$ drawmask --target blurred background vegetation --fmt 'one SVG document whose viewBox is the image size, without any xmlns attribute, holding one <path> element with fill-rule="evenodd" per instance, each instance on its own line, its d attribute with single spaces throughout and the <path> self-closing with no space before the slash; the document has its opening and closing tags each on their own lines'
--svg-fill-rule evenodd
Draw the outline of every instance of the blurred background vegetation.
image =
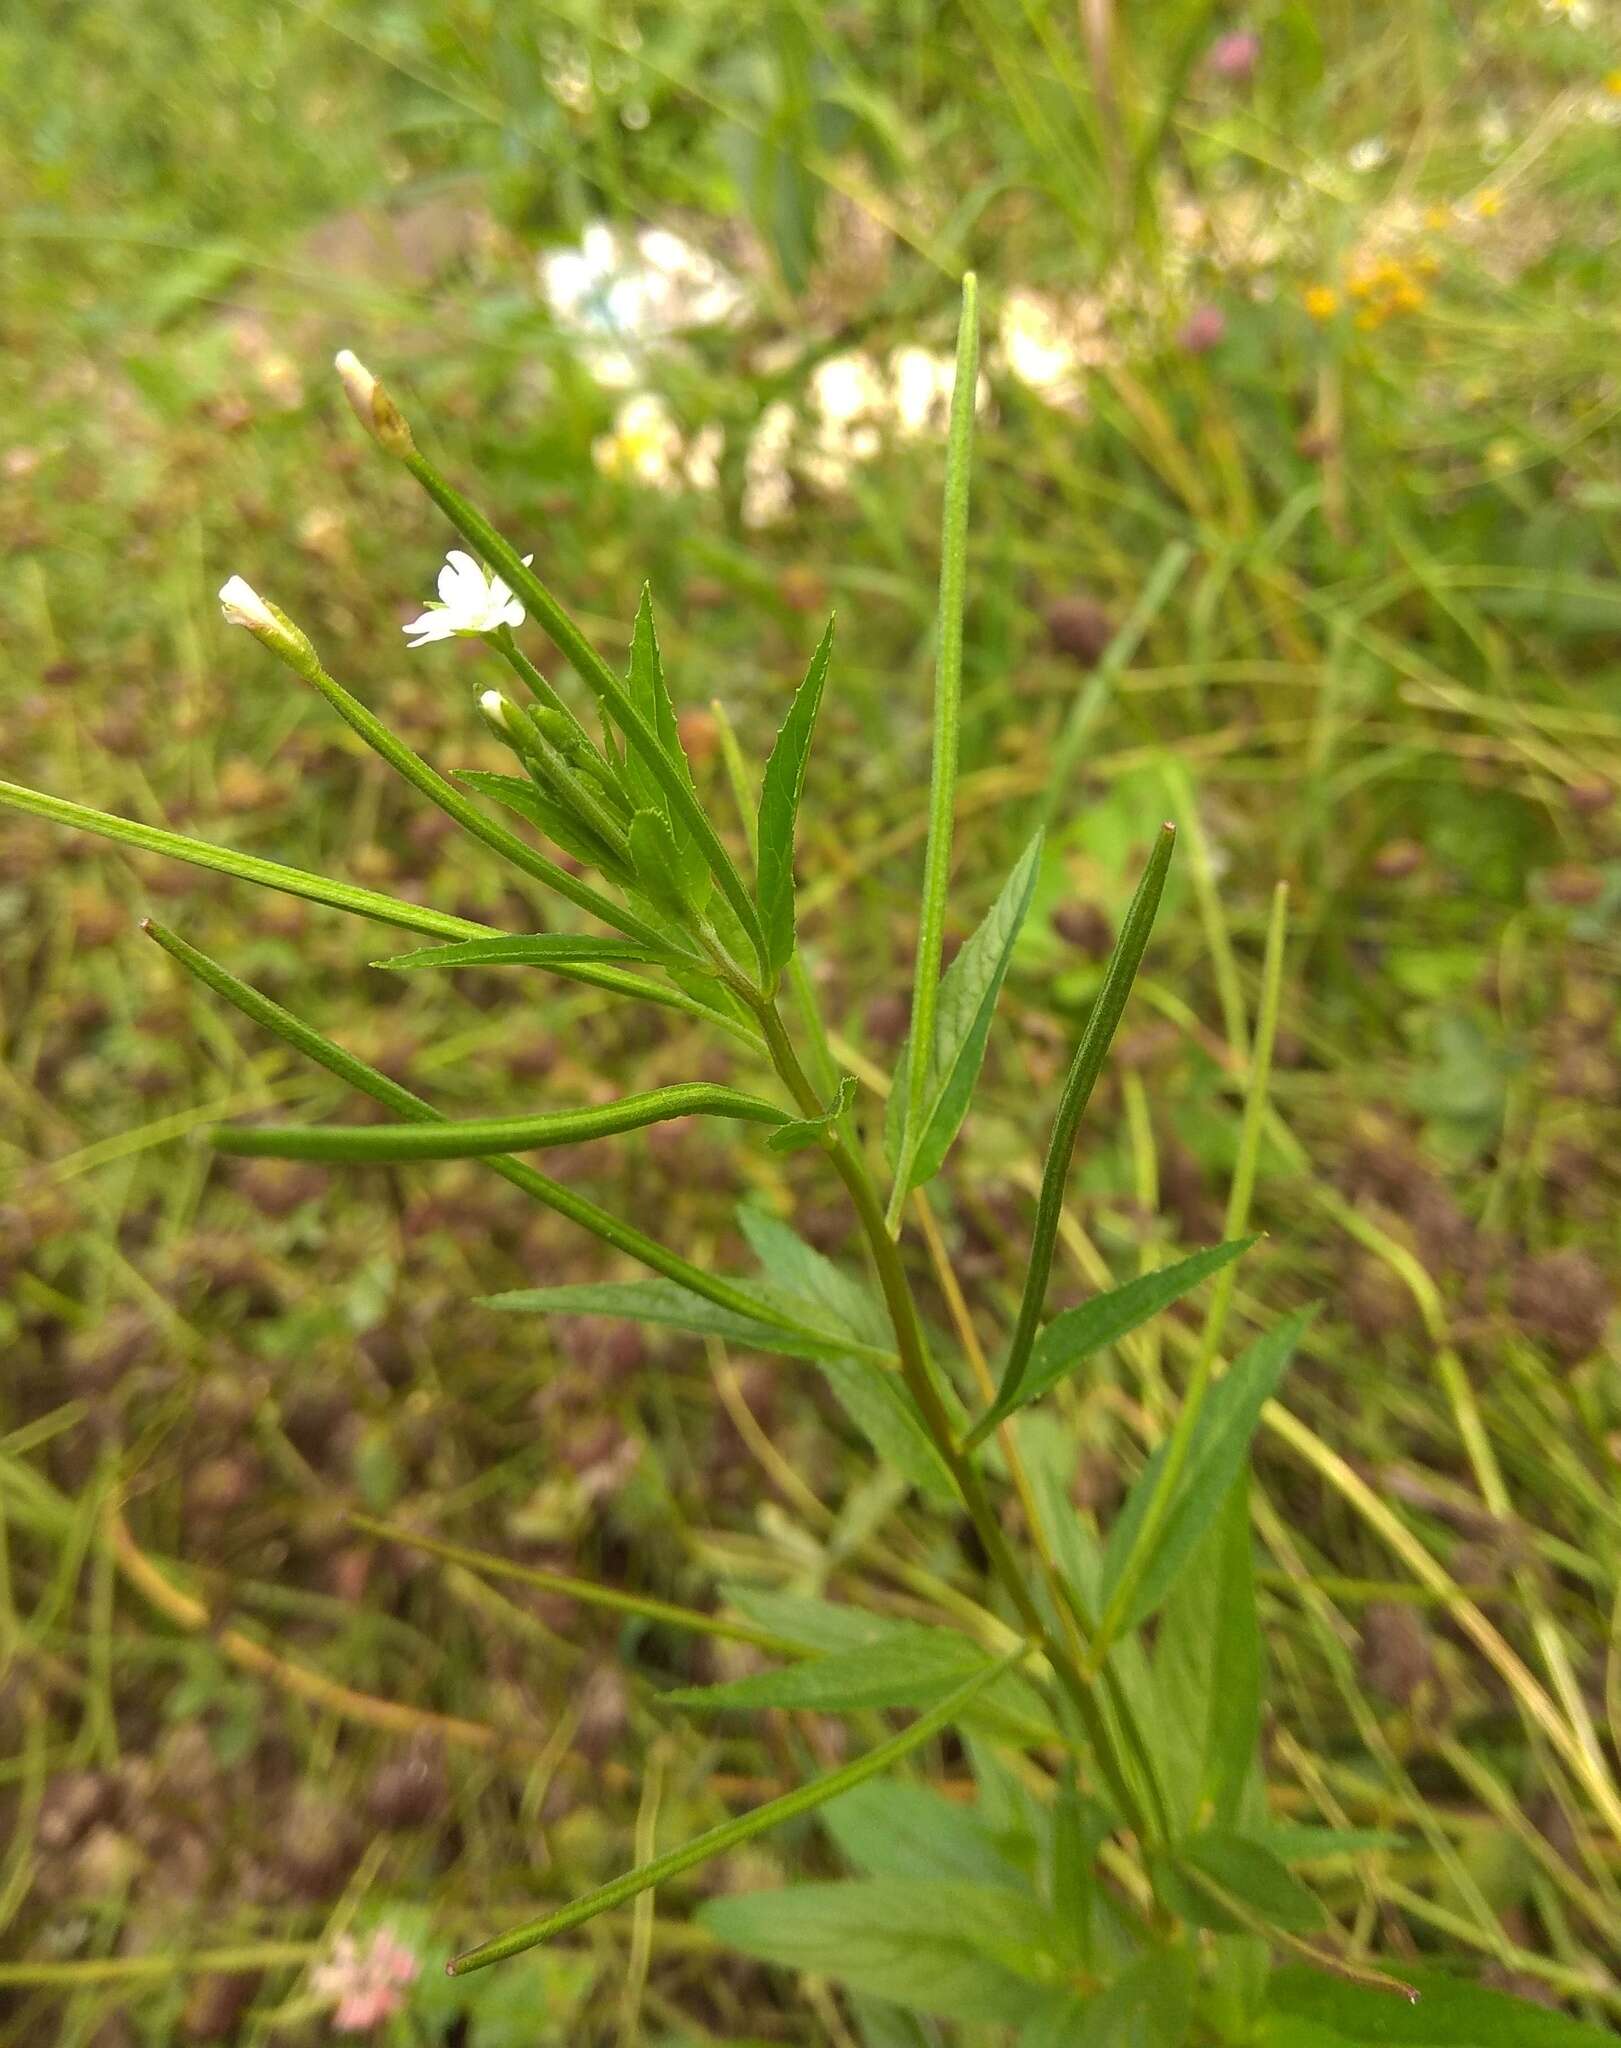
<svg viewBox="0 0 1621 2048">
<path fill-rule="evenodd" d="M 963 267 L 980 270 L 988 312 L 968 626 L 958 912 L 968 930 L 1038 817 L 1052 821 L 1040 892 L 937 1227 L 984 1330 L 1008 1314 L 1050 1089 L 1155 821 L 1181 819 L 1184 850 L 1092 1142 L 1076 1170 L 1068 1297 L 1218 1235 L 1266 903 L 1281 875 L 1295 903 L 1282 1063 L 1241 1310 L 1323 1298 L 1292 1405 L 1520 1647 L 1534 1581 L 1596 1727 L 1616 1731 L 1617 1394 L 1610 1280 L 1618 1253 L 1621 637 L 1618 337 L 1621 44 L 1588 0 L 1407 5 L 981 0 L 307 4 L 28 0 L 0 20 L 0 513 L 5 776 L 530 930 L 540 919 L 217 613 L 213 591 L 238 571 L 305 625 L 333 669 L 441 766 L 488 765 L 479 648 L 403 651 L 448 534 L 352 426 L 327 364 L 352 346 L 613 651 L 650 576 L 689 749 L 724 802 L 713 698 L 759 758 L 831 607 L 840 646 L 801 833 L 809 958 L 854 1071 L 886 1070 L 900 1038 L 921 844 L 945 364 Z M 889 1484 L 808 1374 L 588 1322 L 545 1329 L 468 1307 L 478 1292 L 609 1271 L 599 1248 L 470 1165 L 384 1175 L 212 1158 L 194 1135 L 225 1112 L 334 1108 L 332 1085 L 195 994 L 136 930 L 147 908 L 356 1050 L 466 1115 L 691 1078 L 707 1057 L 677 1022 L 491 975 L 385 982 L 353 923 L 13 819 L 0 822 L 0 1337 L 0 1992 L 0 2042 L 312 2041 L 331 2021 L 310 1965 L 381 1925 L 424 1966 L 391 2038 L 429 2043 L 853 2041 L 832 1997 L 719 1955 L 663 1897 L 653 1926 L 610 1915 L 560 1950 L 452 1987 L 431 1959 L 629 1863 L 637 1826 L 671 1840 L 835 1752 L 838 1729 L 776 1716 L 762 1734 L 672 1725 L 656 1693 L 716 1667 L 714 1648 L 365 1535 L 357 1507 L 526 1563 L 707 1605 L 728 1577 L 893 1602 L 872 1547 L 960 1573 L 953 1532 Z M 1620 1878 L 1499 1679 L 1319 1469 L 1270 1439 L 1259 1447 L 1277 1781 L 1297 1817 L 1394 1827 L 1413 1841 L 1363 1902 L 1391 1952 L 1434 1952 L 1518 1989 L 1614 2019 L 1614 1958 L 1559 1871 L 1614 1910 Z M 818 1176 L 692 1126 L 585 1151 L 557 1168 L 699 1258 L 735 1256 L 737 1199 L 797 1200 L 817 1244 L 851 1250 Z M 1166 1361 L 1139 1340 L 1069 1403 L 1077 1507 L 1106 1514 L 1167 1412 Z M 727 1888 L 832 1865 L 810 1824 L 702 1877 Z M 1513 1504 L 1487 1499 L 1462 1428 L 1478 1404 Z"/>
</svg>

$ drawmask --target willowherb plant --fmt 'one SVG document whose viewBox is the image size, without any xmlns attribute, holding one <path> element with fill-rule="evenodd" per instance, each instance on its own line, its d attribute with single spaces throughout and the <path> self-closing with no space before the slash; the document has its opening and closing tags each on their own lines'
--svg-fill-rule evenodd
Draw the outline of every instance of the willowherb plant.
<svg viewBox="0 0 1621 2048">
<path fill-rule="evenodd" d="M 380 963 L 402 971 L 524 965 L 678 1011 L 714 1030 L 752 1079 L 748 1088 L 693 1081 L 586 1108 L 458 1121 L 343 1049 L 159 924 L 144 927 L 164 950 L 221 998 L 392 1113 L 368 1126 L 224 1128 L 214 1138 L 223 1151 L 340 1162 L 472 1158 L 650 1270 L 631 1284 L 546 1287 L 494 1298 L 499 1310 L 617 1315 L 815 1363 L 883 1465 L 974 1532 L 992 1588 L 982 1604 L 958 1594 L 931 1624 L 737 1586 L 727 1596 L 745 1619 L 723 1630 L 776 1654 L 778 1669 L 667 1697 L 688 1713 L 799 1707 L 832 1714 L 914 1709 L 903 1729 L 852 1761 L 453 1961 L 458 1975 L 518 1954 L 790 1818 L 819 1808 L 859 1878 L 711 1902 L 702 1918 L 738 1950 L 844 1981 L 871 2041 L 925 2042 L 892 2008 L 1019 2029 L 1026 2048 L 1209 2041 L 1330 2044 L 1374 2038 L 1404 1984 L 1346 1958 L 1348 1941 L 1290 1865 L 1379 1847 L 1381 1839 L 1281 1825 L 1268 1815 L 1258 1750 L 1264 1680 L 1248 1509 L 1248 1447 L 1310 1314 L 1282 1319 L 1230 1362 L 1222 1347 L 1237 1261 L 1244 1251 L 1282 971 L 1284 895 L 1275 897 L 1225 1241 L 1047 1319 L 1045 1303 L 1077 1133 L 1148 944 L 1174 846 L 1170 824 L 1155 843 L 1078 1042 L 1054 1114 L 1016 1318 L 994 1377 L 970 1334 L 961 1359 L 936 1357 L 897 1241 L 965 1119 L 1041 858 L 1037 835 L 973 936 L 941 973 L 953 820 L 977 323 L 973 279 L 965 287 L 948 442 L 931 780 L 910 1032 L 878 1130 L 855 1078 L 839 1071 L 795 942 L 795 824 L 834 642 L 828 626 L 765 765 L 751 836 L 752 874 L 718 831 L 689 770 L 645 590 L 623 676 L 606 662 L 515 548 L 433 466 L 385 388 L 347 352 L 337 366 L 360 422 L 423 486 L 462 537 L 410 642 L 477 636 L 511 672 L 511 694 L 486 689 L 478 712 L 512 754 L 511 772 L 442 776 L 327 672 L 306 634 L 237 576 L 221 589 L 223 611 L 314 687 L 376 752 L 473 838 L 602 928 L 517 934 L 5 784 L 0 794 L 22 809 L 411 931 L 433 942 Z M 714 1274 L 516 1157 L 697 1113 L 755 1126 L 768 1148 L 818 1150 L 855 1209 L 870 1269 L 860 1278 L 813 1252 L 784 1222 L 745 1212 L 757 1275 Z M 1101 1541 L 1070 1504 L 1062 1434 L 1039 1404 L 1094 1356 L 1208 1281 L 1209 1309 L 1175 1422 Z M 950 1730 L 967 1746 L 982 1796 L 970 1807 L 885 1772 Z M 521 650 L 526 617 L 564 653 L 584 695 L 571 704 Z M 1268 1967 L 1278 1954 L 1322 1965 L 1322 1977 Z"/>
</svg>

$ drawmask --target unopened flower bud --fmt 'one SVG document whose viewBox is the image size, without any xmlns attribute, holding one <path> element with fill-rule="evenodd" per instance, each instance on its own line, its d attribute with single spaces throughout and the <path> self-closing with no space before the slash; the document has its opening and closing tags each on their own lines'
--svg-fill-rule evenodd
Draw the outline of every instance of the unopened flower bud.
<svg viewBox="0 0 1621 2048">
<path fill-rule="evenodd" d="M 313 645 L 305 634 L 278 608 L 264 601 L 240 575 L 234 575 L 220 588 L 219 597 L 223 616 L 228 623 L 246 628 L 281 659 L 302 673 L 319 664 Z"/>
<path fill-rule="evenodd" d="M 478 698 L 478 707 L 487 725 L 495 735 L 509 745 L 514 743 L 514 735 L 509 720 L 512 707 L 501 691 L 494 689 L 487 689 Z"/>
<path fill-rule="evenodd" d="M 383 385 L 349 349 L 337 352 L 334 362 L 350 405 L 363 426 L 385 451 L 399 458 L 414 453 L 414 441 L 409 425 Z"/>
</svg>

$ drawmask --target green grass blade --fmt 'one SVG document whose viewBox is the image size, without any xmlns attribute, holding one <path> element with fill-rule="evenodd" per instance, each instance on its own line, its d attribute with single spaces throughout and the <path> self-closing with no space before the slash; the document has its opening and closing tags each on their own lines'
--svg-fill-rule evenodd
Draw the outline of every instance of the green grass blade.
<svg viewBox="0 0 1621 2048">
<path fill-rule="evenodd" d="M 148 919 L 141 928 L 187 971 L 250 1020 L 355 1089 L 408 1120 L 431 1124 L 448 1122 L 445 1114 L 336 1044 L 166 928 Z M 513 1158 L 495 1157 L 486 1162 L 502 1178 L 538 1202 L 696 1296 L 738 1313 L 791 1326 L 793 1319 L 784 1312 L 757 1303 L 753 1296 L 704 1271 L 587 1199 Z"/>
<path fill-rule="evenodd" d="M 551 1148 L 619 1134 L 695 1113 L 778 1126 L 787 1119 L 780 1108 L 725 1086 L 693 1082 L 637 1093 L 600 1106 L 525 1117 L 458 1120 L 435 1125 L 305 1126 L 225 1126 L 211 1134 L 215 1149 L 237 1156 L 294 1158 L 341 1163 L 393 1162 L 497 1156 L 506 1152 Z"/>
<path fill-rule="evenodd" d="M 904 1108 L 900 1156 L 886 1221 L 892 1234 L 898 1229 L 901 1210 L 910 1188 L 912 1162 L 922 1137 L 949 883 L 959 738 L 968 517 L 975 399 L 978 379 L 977 280 L 971 272 L 964 279 L 948 437 L 937 639 L 933 753 L 921 912 L 915 962 L 911 1031 L 906 1070 L 902 1084 Z"/>
<path fill-rule="evenodd" d="M 510 1560 L 409 1527 L 355 1511 L 348 1518 L 352 1525 L 384 1541 L 415 1549 L 491 1578 L 505 1578 L 594 1607 L 725 1640 L 740 1642 L 777 1655 L 802 1658 L 807 1652 L 801 1643 L 747 1623 L 705 1613 L 641 1593 Z"/>
<path fill-rule="evenodd" d="M 552 1914 L 496 1938 L 453 1959 L 446 1967 L 452 1976 L 462 1975 L 522 1952 L 607 1912 L 670 1878 L 741 1845 L 769 1829 L 812 1810 L 882 1772 L 946 1728 L 993 1682 L 1010 1671 L 1027 1653 L 1023 1647 L 978 1672 L 902 1732 L 860 1758 L 746 1814 L 734 1818 L 601 1887 Z"/>
<path fill-rule="evenodd" d="M 442 938 L 493 937 L 491 926 L 392 898 L 381 893 L 127 819 L 8 782 L 0 781 L 0 803 L 47 820 L 84 830 L 143 851 L 171 857 L 242 880 L 388 924 Z"/>
<path fill-rule="evenodd" d="M 794 877 L 795 827 L 804 785 L 809 750 L 830 663 L 834 626 L 830 620 L 773 746 L 763 778 L 755 837 L 758 902 L 767 945 L 768 964 L 773 975 L 779 974 L 792 957 L 795 943 Z"/>
<path fill-rule="evenodd" d="M 673 822 L 678 819 L 701 848 L 710 871 L 733 908 L 765 972 L 767 956 L 764 937 L 752 896 L 678 763 L 668 756 L 657 732 L 620 681 L 558 601 L 484 515 L 453 489 L 418 451 L 405 458 L 406 465 L 463 536 L 500 575 L 569 660 L 593 694 L 609 713 L 665 792 Z"/>
<path fill-rule="evenodd" d="M 617 931 L 645 941 L 656 937 L 644 923 L 522 840 L 496 820 L 489 817 L 393 733 L 379 718 L 316 663 L 300 672 L 368 746 L 466 832 L 526 874 Z"/>
<path fill-rule="evenodd" d="M 995 1406 L 1004 1411 L 1014 1405 L 1034 1346 L 1049 1281 L 1065 1187 L 1080 1123 L 1121 1016 L 1152 931 L 1175 842 L 1175 827 L 1167 823 L 1162 828 L 1123 924 L 1068 1075 L 1059 1104 L 1045 1164 L 1023 1294 Z"/>
</svg>

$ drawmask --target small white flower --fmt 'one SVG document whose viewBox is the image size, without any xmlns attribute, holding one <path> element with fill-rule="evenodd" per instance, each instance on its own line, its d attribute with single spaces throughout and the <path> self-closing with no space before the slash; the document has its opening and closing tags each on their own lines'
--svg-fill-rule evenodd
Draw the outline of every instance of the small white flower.
<svg viewBox="0 0 1621 2048">
<path fill-rule="evenodd" d="M 460 550 L 451 550 L 437 580 L 438 603 L 431 603 L 419 617 L 401 629 L 413 637 L 407 643 L 412 649 L 461 635 L 486 635 L 503 627 L 523 624 L 525 610 L 501 577 L 488 577 L 471 556 Z M 534 560 L 532 553 L 522 558 L 526 566 Z"/>
<path fill-rule="evenodd" d="M 1347 160 L 1350 169 L 1357 173 L 1365 173 L 1374 169 L 1386 161 L 1389 155 L 1389 144 L 1382 136 L 1375 135 L 1367 137 L 1353 145 L 1348 153 Z"/>
<path fill-rule="evenodd" d="M 282 630 L 269 608 L 242 576 L 234 574 L 219 590 L 219 599 L 223 615 L 228 623 L 245 628 L 259 636 L 278 636 Z"/>
</svg>

